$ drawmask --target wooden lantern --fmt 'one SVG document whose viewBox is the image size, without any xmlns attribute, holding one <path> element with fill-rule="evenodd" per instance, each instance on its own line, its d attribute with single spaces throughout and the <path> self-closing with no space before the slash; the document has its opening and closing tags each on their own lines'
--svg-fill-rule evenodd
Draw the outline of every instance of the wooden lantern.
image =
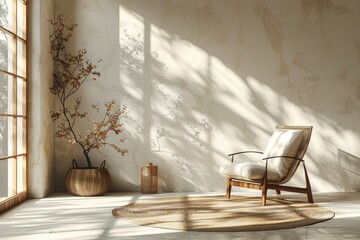
<svg viewBox="0 0 360 240">
<path fill-rule="evenodd" d="M 157 166 L 152 164 L 153 163 L 148 163 L 148 164 L 141 167 L 141 193 L 146 194 L 157 193 L 158 191 L 158 168 Z"/>
</svg>

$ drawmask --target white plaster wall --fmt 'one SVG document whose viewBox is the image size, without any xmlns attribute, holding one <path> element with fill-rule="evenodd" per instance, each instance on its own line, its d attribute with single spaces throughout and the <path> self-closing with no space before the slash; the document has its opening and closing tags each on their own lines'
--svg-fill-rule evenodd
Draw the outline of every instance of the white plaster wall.
<svg viewBox="0 0 360 240">
<path fill-rule="evenodd" d="M 96 82 L 89 83 L 81 95 L 88 106 L 113 98 L 129 107 L 128 117 L 125 121 L 126 141 L 123 146 L 130 150 L 124 158 L 105 148 L 102 155 L 96 152 L 91 156 L 99 163 L 106 157 L 113 180 L 112 191 L 138 191 L 140 182 L 140 167 L 147 162 L 153 162 L 160 167 L 160 191 L 225 191 L 225 180 L 218 172 L 219 166 L 228 162 L 227 154 L 235 151 L 263 149 L 276 124 L 305 125 L 314 125 L 313 136 L 306 157 L 307 164 L 314 191 L 359 191 L 360 184 L 360 2 L 356 0 L 286 0 L 243 0 L 177 1 L 153 0 L 149 1 L 93 0 L 57 0 L 55 4 L 56 13 L 64 13 L 73 17 L 74 22 L 79 24 L 72 43 L 73 49 L 85 47 L 94 59 L 100 58 L 104 61 L 98 66 L 103 76 Z M 81 152 L 61 140 L 56 140 L 56 190 L 64 190 L 64 177 L 73 157 L 81 159 Z M 298 173 L 292 183 L 303 184 L 303 177 Z"/>
<path fill-rule="evenodd" d="M 48 195 L 54 191 L 54 149 L 53 145 L 54 141 L 53 135 L 54 127 L 49 113 L 54 107 L 54 98 L 50 93 L 49 88 L 52 84 L 52 60 L 50 54 L 50 46 L 48 38 L 50 32 L 49 19 L 53 19 L 54 13 L 54 0 L 33 0 L 29 1 L 28 12 L 29 16 L 28 37 L 28 96 L 28 164 L 28 190 L 30 198 L 42 198 Z"/>
</svg>

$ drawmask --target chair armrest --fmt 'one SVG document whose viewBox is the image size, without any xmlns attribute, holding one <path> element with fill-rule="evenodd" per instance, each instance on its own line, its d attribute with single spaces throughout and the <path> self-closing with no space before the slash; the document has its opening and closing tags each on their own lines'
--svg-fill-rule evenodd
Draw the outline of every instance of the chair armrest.
<svg viewBox="0 0 360 240">
<path fill-rule="evenodd" d="M 303 159 L 295 157 L 287 156 L 272 156 L 268 157 L 262 158 L 262 160 L 265 160 L 277 158 L 288 158 L 299 161 L 304 162 L 305 162 Z"/>
<path fill-rule="evenodd" d="M 243 152 L 238 152 L 229 154 L 227 155 L 232 157 L 231 159 L 231 163 L 233 163 L 234 157 L 236 155 L 247 153 L 256 153 L 261 154 L 264 152 L 258 151 L 241 151 Z"/>
<path fill-rule="evenodd" d="M 240 154 L 249 153 L 257 153 L 261 154 L 264 152 L 256 151 L 241 151 L 243 152 L 239 152 L 228 154 L 228 156 L 231 156 Z"/>
</svg>

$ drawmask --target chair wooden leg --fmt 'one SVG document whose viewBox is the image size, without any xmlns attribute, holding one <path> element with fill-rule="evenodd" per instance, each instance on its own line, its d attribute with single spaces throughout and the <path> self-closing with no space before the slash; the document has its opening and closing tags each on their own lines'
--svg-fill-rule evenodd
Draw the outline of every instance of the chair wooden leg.
<svg viewBox="0 0 360 240">
<path fill-rule="evenodd" d="M 262 192 L 262 206 L 266 206 L 266 202 L 267 192 L 267 188 L 265 187 L 263 187 Z"/>
<path fill-rule="evenodd" d="M 306 168 L 304 163 L 303 162 L 303 166 L 305 174 L 306 186 L 308 201 L 310 203 L 314 203 L 314 200 L 313 199 L 311 187 L 309 179 Z"/>
<path fill-rule="evenodd" d="M 281 195 L 281 191 L 280 190 L 276 190 L 276 194 L 279 195 Z"/>
<path fill-rule="evenodd" d="M 226 198 L 229 199 L 230 199 L 231 191 L 231 187 L 232 187 L 230 183 L 231 183 L 231 182 L 230 178 L 227 179 L 227 183 Z"/>
<path fill-rule="evenodd" d="M 311 190 L 307 189 L 308 202 L 310 203 L 314 203 L 314 202 Z"/>
<path fill-rule="evenodd" d="M 264 179 L 263 177 L 262 193 L 262 206 L 266 206 L 266 202 L 267 192 L 268 188 L 267 190 L 267 169 L 268 161 L 266 160 L 265 168 Z"/>
</svg>

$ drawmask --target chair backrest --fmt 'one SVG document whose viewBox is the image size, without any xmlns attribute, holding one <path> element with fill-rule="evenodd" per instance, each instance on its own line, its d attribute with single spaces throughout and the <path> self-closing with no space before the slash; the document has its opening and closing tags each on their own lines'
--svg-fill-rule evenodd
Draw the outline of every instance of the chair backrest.
<svg viewBox="0 0 360 240">
<path fill-rule="evenodd" d="M 311 126 L 294 126 L 282 125 L 278 125 L 277 124 L 276 129 L 293 130 L 299 130 L 303 131 L 301 140 L 296 157 L 302 159 L 303 159 L 309 144 L 312 132 L 313 127 Z M 291 166 L 288 173 L 279 183 L 279 184 L 283 184 L 287 182 L 292 178 L 296 171 L 300 163 L 300 161 L 294 161 Z"/>
</svg>

